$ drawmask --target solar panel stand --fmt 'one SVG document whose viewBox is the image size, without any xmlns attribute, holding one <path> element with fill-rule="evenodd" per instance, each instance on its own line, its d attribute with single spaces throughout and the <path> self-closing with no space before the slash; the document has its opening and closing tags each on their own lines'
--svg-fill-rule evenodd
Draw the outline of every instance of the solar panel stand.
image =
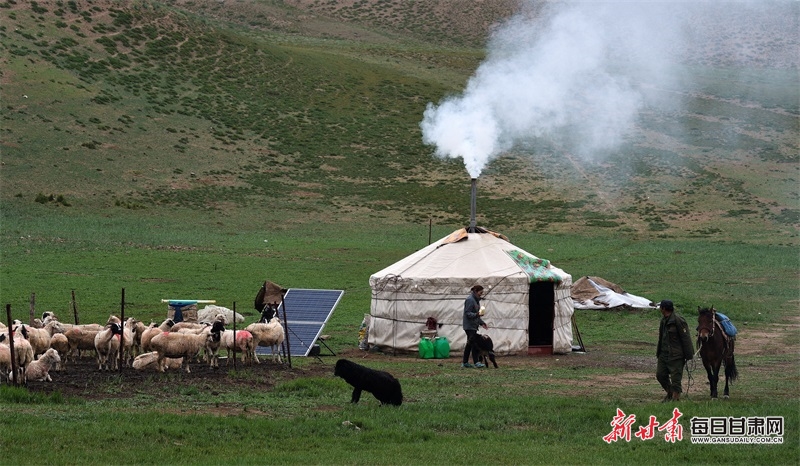
<svg viewBox="0 0 800 466">
<path fill-rule="evenodd" d="M 285 363 L 291 364 L 290 358 L 296 356 L 318 356 L 321 347 L 330 352 L 324 354 L 336 354 L 326 342 L 319 342 L 328 336 L 321 334 L 324 328 L 344 292 L 343 290 L 289 289 L 280 299 L 280 304 L 276 316 L 279 316 L 284 327 L 285 334 L 284 343 L 280 349 L 286 356 Z M 259 347 L 257 354 L 268 354 L 272 352 L 269 348 Z M 292 306 L 292 311 L 287 310 L 290 302 Z"/>
<path fill-rule="evenodd" d="M 290 345 L 289 340 L 289 330 L 287 316 L 287 311 L 285 297 L 285 292 L 281 292 L 281 307 L 283 308 L 284 326 L 284 342 L 286 345 L 286 356 L 288 363 L 289 368 L 292 368 L 291 357 Z"/>
<path fill-rule="evenodd" d="M 317 342 L 321 343 L 331 354 L 329 355 L 336 356 L 335 352 L 325 343 L 325 340 L 328 338 L 323 338 L 323 336 L 320 336 L 317 340 Z"/>
<path fill-rule="evenodd" d="M 311 350 L 313 346 L 314 345 L 310 346 L 301 340 L 300 340 L 304 347 L 308 348 L 307 356 L 312 356 L 319 360 L 319 361 L 324 363 L 325 362 L 321 359 L 319 354 L 314 354 Z M 294 336 L 299 338 L 299 335 L 292 331 L 287 326 L 286 329 L 287 335 L 290 331 Z M 288 343 L 289 338 L 288 337 L 284 340 Z"/>
</svg>

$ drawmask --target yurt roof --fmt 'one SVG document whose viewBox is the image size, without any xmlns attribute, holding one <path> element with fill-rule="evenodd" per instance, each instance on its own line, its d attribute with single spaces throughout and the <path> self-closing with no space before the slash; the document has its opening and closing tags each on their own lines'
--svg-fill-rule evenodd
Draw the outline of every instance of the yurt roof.
<svg viewBox="0 0 800 466">
<path fill-rule="evenodd" d="M 469 233 L 464 229 L 460 229 L 376 273 L 371 277 L 371 281 L 390 276 L 397 276 L 401 278 L 412 278 L 421 277 L 428 278 L 441 277 L 460 278 L 511 277 L 515 276 L 526 277 L 531 281 L 559 281 L 565 272 L 549 265 L 549 261 L 535 256 L 509 242 L 504 236 L 493 232 L 479 233 Z"/>
</svg>

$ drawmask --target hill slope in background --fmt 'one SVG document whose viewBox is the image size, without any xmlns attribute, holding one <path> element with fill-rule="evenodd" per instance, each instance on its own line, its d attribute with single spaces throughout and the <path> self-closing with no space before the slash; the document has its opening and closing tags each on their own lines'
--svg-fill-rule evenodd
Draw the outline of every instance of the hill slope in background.
<svg viewBox="0 0 800 466">
<path fill-rule="evenodd" d="M 144 218 L 175 210 L 222 216 L 240 227 L 249 227 L 251 218 L 267 205 L 274 223 L 355 221 L 465 223 L 469 214 L 469 179 L 461 162 L 438 160 L 422 142 L 419 124 L 427 104 L 459 92 L 483 58 L 486 36 L 517 9 L 517 2 L 401 1 L 334 2 L 297 0 L 261 2 L 122 1 L 6 2 L 0 5 L 2 48 L 2 215 L 14 215 L 41 204 L 80 216 L 135 211 Z M 551 139 L 538 140 L 529 148 L 512 151 L 493 162 L 479 179 L 479 221 L 498 229 L 603 232 L 651 237 L 687 236 L 796 244 L 798 223 L 798 102 L 796 53 L 797 30 L 790 30 L 798 6 L 792 4 L 788 24 L 768 24 L 740 37 L 711 37 L 713 27 L 706 30 L 705 44 L 688 54 L 685 71 L 693 75 L 693 88 L 653 89 L 681 103 L 676 112 L 651 109 L 643 115 L 632 138 L 599 162 L 580 159 Z M 746 61 L 731 60 L 731 41 Z"/>
</svg>

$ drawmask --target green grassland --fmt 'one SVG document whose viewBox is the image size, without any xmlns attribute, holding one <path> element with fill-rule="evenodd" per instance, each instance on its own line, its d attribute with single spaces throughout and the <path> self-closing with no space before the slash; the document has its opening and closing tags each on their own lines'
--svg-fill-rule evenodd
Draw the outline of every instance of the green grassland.
<svg viewBox="0 0 800 466">
<path fill-rule="evenodd" d="M 369 275 L 468 223 L 470 181 L 460 161 L 440 161 L 421 141 L 419 125 L 426 104 L 458 92 L 481 61 L 486 32 L 512 10 L 514 2 L 430 1 L 106 1 L 0 2 L 0 99 L 0 303 L 10 305 L 14 318 L 28 319 L 31 293 L 35 293 L 37 314 L 47 309 L 69 319 L 71 291 L 75 291 L 81 322 L 101 322 L 120 309 L 121 290 L 125 289 L 125 313 L 147 322 L 165 318 L 164 298 L 214 299 L 254 320 L 253 297 L 265 278 L 287 287 L 345 289 L 345 294 L 325 330 L 335 353 L 353 351 L 362 317 L 370 309 Z M 703 369 L 695 368 L 691 400 L 680 406 L 686 416 L 785 416 L 784 445 L 696 445 L 659 440 L 603 443 L 617 406 L 639 417 L 669 418 L 673 406 L 657 404 L 662 392 L 653 376 L 629 380 L 630 373 L 652 374 L 658 318 L 655 312 L 577 312 L 577 322 L 589 354 L 603 354 L 620 365 L 588 366 L 578 354 L 532 359 L 530 366 L 464 374 L 455 364 L 376 355 L 368 362 L 401 377 L 408 401 L 399 409 L 378 408 L 372 399 L 350 407 L 348 386 L 332 376 L 279 381 L 269 393 L 245 391 L 220 398 L 200 388 L 163 399 L 139 397 L 93 401 L 38 397 L 3 387 L 0 454 L 12 464 L 288 464 L 510 464 L 675 463 L 794 464 L 800 456 L 798 386 L 798 171 L 800 102 L 796 67 L 730 69 L 712 58 L 684 65 L 696 87 L 652 90 L 681 101 L 681 111 L 646 110 L 631 138 L 600 163 L 577 159 L 545 139 L 492 161 L 479 179 L 478 221 L 577 277 L 596 274 L 650 299 L 671 298 L 692 325 L 696 307 L 713 305 L 733 317 L 741 333 L 740 377 L 728 402 L 706 402 Z M 293 362 L 301 369 L 321 362 L 300 357 Z M 123 381 L 98 391 L 124 391 Z"/>
</svg>

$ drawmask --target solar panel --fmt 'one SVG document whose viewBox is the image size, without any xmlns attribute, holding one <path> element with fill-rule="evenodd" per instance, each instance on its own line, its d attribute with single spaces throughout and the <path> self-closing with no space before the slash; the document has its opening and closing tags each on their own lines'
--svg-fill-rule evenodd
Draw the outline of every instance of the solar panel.
<svg viewBox="0 0 800 466">
<path fill-rule="evenodd" d="M 324 327 L 344 293 L 344 290 L 296 289 L 292 288 L 287 291 L 277 313 L 283 323 L 288 330 L 288 340 L 289 348 L 291 356 L 308 356 L 321 334 Z M 271 348 L 258 346 L 256 350 L 256 355 L 272 355 Z"/>
</svg>

